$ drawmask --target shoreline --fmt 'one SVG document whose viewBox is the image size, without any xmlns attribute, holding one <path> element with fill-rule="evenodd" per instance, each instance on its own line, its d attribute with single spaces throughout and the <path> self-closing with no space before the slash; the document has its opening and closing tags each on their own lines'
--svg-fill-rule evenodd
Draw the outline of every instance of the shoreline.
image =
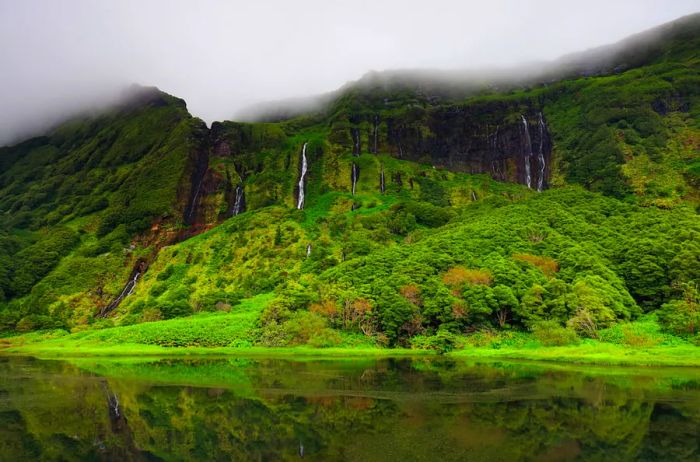
<svg viewBox="0 0 700 462">
<path fill-rule="evenodd" d="M 165 347 L 156 345 L 130 344 L 113 345 L 108 343 L 64 345 L 54 340 L 23 345 L 8 345 L 0 350 L 0 356 L 30 356 L 41 359 L 102 358 L 210 357 L 214 356 L 231 357 L 309 358 L 334 359 L 411 357 L 428 356 L 452 359 L 477 360 L 481 359 L 496 360 L 531 361 L 546 364 L 570 364 L 624 367 L 628 366 L 643 367 L 700 367 L 700 348 L 692 346 L 665 346 L 646 348 L 636 348 L 610 344 L 528 348 L 505 348 L 473 347 L 456 350 L 440 356 L 435 350 L 353 347 L 339 348 L 289 347 Z"/>
</svg>

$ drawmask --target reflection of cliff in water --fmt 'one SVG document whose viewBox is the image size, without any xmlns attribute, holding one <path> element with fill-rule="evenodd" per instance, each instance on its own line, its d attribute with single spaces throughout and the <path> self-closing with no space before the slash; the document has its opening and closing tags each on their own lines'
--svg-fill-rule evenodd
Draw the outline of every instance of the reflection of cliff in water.
<svg viewBox="0 0 700 462">
<path fill-rule="evenodd" d="M 568 460 L 578 458 L 585 460 L 698 460 L 697 428 L 700 423 L 700 390 L 698 377 L 666 379 L 633 376 L 552 370 L 510 365 L 506 367 L 470 366 L 455 361 L 425 360 L 292 361 L 235 359 L 209 360 L 163 360 L 150 363 L 81 360 L 75 364 L 12 359 L 0 363 L 2 388 L 0 437 L 14 460 L 94 459 L 99 460 L 239 460 L 363 460 Z"/>
</svg>

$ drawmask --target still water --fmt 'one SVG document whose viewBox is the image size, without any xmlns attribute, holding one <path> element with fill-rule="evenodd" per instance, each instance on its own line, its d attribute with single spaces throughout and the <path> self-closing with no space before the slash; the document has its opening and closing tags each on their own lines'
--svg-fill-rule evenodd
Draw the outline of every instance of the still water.
<svg viewBox="0 0 700 462">
<path fill-rule="evenodd" d="M 623 369 L 547 366 L 516 363 L 474 363 L 436 358 L 324 360 L 296 360 L 245 358 L 95 360 L 46 361 L 28 358 L 0 357 L 0 461 L 136 460 L 197 461 L 530 461 L 597 460 L 700 461 L 700 371 L 693 369 Z"/>
</svg>

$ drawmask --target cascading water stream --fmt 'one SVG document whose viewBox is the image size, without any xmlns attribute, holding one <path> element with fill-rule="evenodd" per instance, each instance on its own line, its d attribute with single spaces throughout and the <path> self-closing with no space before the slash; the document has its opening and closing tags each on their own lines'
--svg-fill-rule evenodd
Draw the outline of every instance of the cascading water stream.
<svg viewBox="0 0 700 462">
<path fill-rule="evenodd" d="M 116 308 L 123 300 L 125 298 L 132 294 L 135 288 L 135 286 L 145 267 L 144 263 L 141 262 L 137 264 L 136 268 L 118 296 L 111 302 L 105 307 L 101 311 L 99 315 L 103 317 Z"/>
<path fill-rule="evenodd" d="M 311 244 L 308 244 L 306 250 L 306 256 L 307 258 L 310 257 L 312 249 L 312 248 Z"/>
<path fill-rule="evenodd" d="M 197 185 L 195 191 L 195 193 L 192 200 L 192 204 L 187 217 L 188 220 L 191 220 L 196 210 L 196 206 L 198 197 L 200 193 L 201 188 L 204 178 L 204 176 L 202 176 Z"/>
<path fill-rule="evenodd" d="M 299 190 L 298 200 L 297 205 L 297 209 L 301 210 L 304 208 L 305 194 L 305 180 L 308 168 L 306 153 L 307 143 L 305 142 L 302 149 L 302 166 L 300 179 L 298 184 Z"/>
<path fill-rule="evenodd" d="M 383 195 L 385 191 L 385 177 L 383 165 L 381 166 L 380 177 L 380 191 Z"/>
<path fill-rule="evenodd" d="M 525 138 L 525 173 L 526 179 L 525 177 L 527 187 L 531 189 L 531 180 L 532 182 L 531 173 L 530 160 L 532 156 L 532 149 L 531 140 L 528 123 L 524 115 L 521 115 Z"/>
<path fill-rule="evenodd" d="M 126 287 L 128 287 L 128 293 L 125 295 L 127 296 L 131 295 L 133 292 L 138 279 L 139 278 L 141 273 L 137 272 L 134 276 L 132 280 L 128 283 Z"/>
<path fill-rule="evenodd" d="M 546 166 L 545 162 L 544 151 L 543 153 L 544 141 L 545 123 L 544 121 L 542 111 L 539 114 L 539 133 L 540 137 L 538 155 L 538 161 L 539 173 L 537 181 L 537 191 L 540 192 L 543 190 L 545 173 Z"/>
<path fill-rule="evenodd" d="M 356 184 L 358 179 L 359 174 L 358 173 L 358 168 L 357 166 L 353 161 L 352 166 L 351 179 L 352 185 L 351 192 L 352 190 L 352 195 L 355 195 L 356 188 Z"/>
<path fill-rule="evenodd" d="M 351 133 L 352 131 L 353 143 L 353 153 L 356 157 L 360 155 L 360 138 L 359 129 L 357 128 L 352 128 Z"/>
<path fill-rule="evenodd" d="M 235 194 L 235 198 L 233 207 L 232 212 L 232 216 L 236 216 L 243 212 L 243 199 L 244 195 L 243 186 L 241 182 L 236 188 Z"/>
<path fill-rule="evenodd" d="M 495 154 L 497 152 L 498 148 L 498 134 L 500 126 L 497 123 L 492 139 L 492 148 Z"/>
</svg>

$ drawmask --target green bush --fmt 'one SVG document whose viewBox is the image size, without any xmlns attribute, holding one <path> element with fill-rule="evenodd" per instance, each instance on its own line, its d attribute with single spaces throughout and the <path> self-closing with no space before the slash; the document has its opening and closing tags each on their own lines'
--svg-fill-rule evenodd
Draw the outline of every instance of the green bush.
<svg viewBox="0 0 700 462">
<path fill-rule="evenodd" d="M 531 331 L 536 339 L 545 346 L 559 346 L 574 345 L 579 343 L 580 339 L 576 332 L 572 329 L 563 327 L 559 322 L 553 321 L 541 321 L 534 323 L 531 327 Z"/>
<path fill-rule="evenodd" d="M 313 347 L 322 348 L 334 347 L 339 345 L 342 341 L 340 334 L 336 330 L 328 328 L 324 328 L 318 333 L 314 335 L 309 339 L 308 344 Z"/>
<path fill-rule="evenodd" d="M 692 336 L 700 332 L 700 310 L 694 305 L 682 300 L 674 300 L 663 305 L 658 314 L 660 323 L 666 331 L 670 332 L 677 335 Z"/>
<path fill-rule="evenodd" d="M 439 329 L 435 335 L 429 336 L 415 336 L 411 341 L 411 347 L 418 349 L 428 349 L 433 350 L 441 354 L 445 354 L 463 345 L 463 341 L 460 336 L 451 332 L 446 329 Z"/>
</svg>

